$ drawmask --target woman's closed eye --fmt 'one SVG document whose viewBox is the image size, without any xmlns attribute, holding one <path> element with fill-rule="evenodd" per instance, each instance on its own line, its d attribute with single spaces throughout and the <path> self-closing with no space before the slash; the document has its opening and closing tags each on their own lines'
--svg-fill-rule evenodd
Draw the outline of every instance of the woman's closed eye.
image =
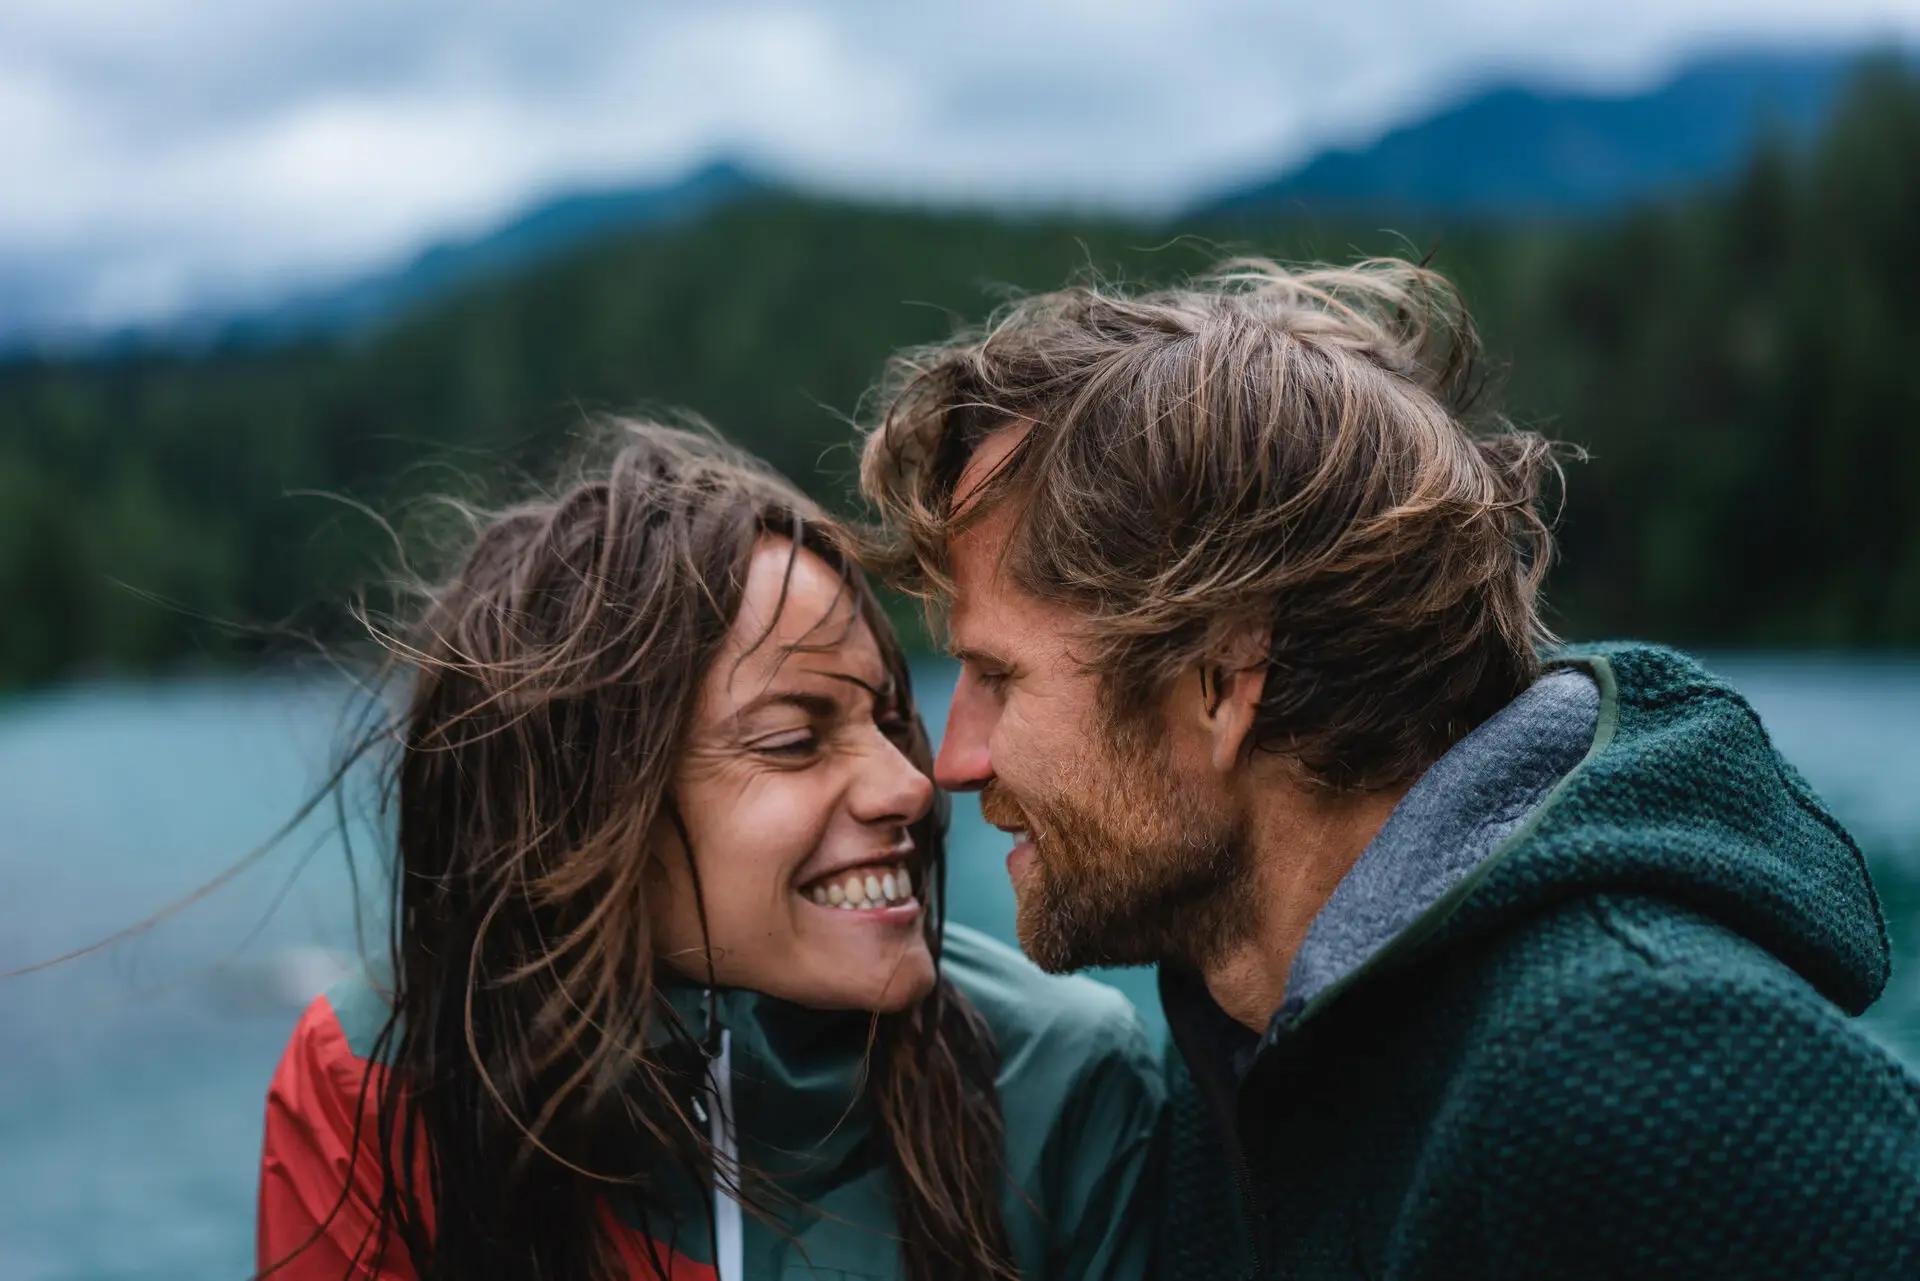
<svg viewBox="0 0 1920 1281">
<path fill-rule="evenodd" d="M 811 727 L 802 727 L 767 735 L 755 740 L 748 745 L 750 750 L 757 754 L 790 760 L 808 757 L 815 753 L 819 746 L 819 736 Z"/>
</svg>

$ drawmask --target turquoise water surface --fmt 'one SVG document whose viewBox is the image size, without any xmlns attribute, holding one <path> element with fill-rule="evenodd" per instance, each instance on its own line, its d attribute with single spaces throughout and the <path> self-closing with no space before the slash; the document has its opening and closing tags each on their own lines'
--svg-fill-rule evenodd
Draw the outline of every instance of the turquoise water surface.
<svg viewBox="0 0 1920 1281">
<path fill-rule="evenodd" d="M 118 947 L 0 985 L 0 1275 L 7 1281 L 239 1278 L 250 1270 L 254 1186 L 264 1088 L 294 1016 L 355 948 L 353 899 L 332 825 L 315 821 L 221 889 Z M 0 972 L 46 958 L 143 919 L 215 877 L 278 828 L 328 769 L 341 720 L 339 687 L 280 678 L 219 681 L 87 686 L 0 703 Z M 1741 657 L 1715 663 L 1752 698 L 1782 748 L 1849 823 L 1873 858 L 1899 951 L 1893 988 L 1870 1017 L 1876 1033 L 1920 1063 L 1920 662 Z M 1002 861 L 1005 843 L 962 797 L 955 813 L 951 915 L 1007 937 L 1013 908 Z M 929 662 L 917 674 L 921 697 L 936 718 L 953 680 L 949 666 Z M 1109 976 L 1159 1025 L 1145 971 Z"/>
</svg>

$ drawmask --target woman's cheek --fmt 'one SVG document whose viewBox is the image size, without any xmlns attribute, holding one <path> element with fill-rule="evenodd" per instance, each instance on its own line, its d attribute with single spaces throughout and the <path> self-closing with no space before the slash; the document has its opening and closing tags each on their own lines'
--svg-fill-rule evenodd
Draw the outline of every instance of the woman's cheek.
<svg viewBox="0 0 1920 1281">
<path fill-rule="evenodd" d="M 717 884 L 707 889 L 710 896 L 718 890 L 745 910 L 772 910 L 784 916 L 796 897 L 795 880 L 821 843 L 826 826 L 818 786 L 803 773 L 763 781 L 735 799 L 725 808 L 723 824 L 710 846 L 717 864 L 709 874 Z M 763 929 L 776 923 L 764 920 Z"/>
<path fill-rule="evenodd" d="M 797 772 L 769 781 L 737 807 L 736 814 L 741 826 L 750 828 L 741 839 L 754 841 L 762 863 L 782 870 L 783 879 L 790 880 L 821 844 L 832 814 L 836 793 L 829 771 L 818 769 Z"/>
</svg>

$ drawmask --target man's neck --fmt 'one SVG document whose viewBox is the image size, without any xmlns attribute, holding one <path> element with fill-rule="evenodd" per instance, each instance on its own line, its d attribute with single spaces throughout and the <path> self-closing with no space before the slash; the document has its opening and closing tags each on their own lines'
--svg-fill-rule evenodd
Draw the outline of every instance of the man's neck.
<svg viewBox="0 0 1920 1281">
<path fill-rule="evenodd" d="M 1290 777 L 1269 777 L 1252 793 L 1250 835 L 1258 909 L 1252 933 L 1208 960 L 1201 971 L 1213 1000 L 1239 1023 L 1263 1033 L 1283 1000 L 1293 960 L 1315 918 L 1411 784 L 1376 792 L 1334 795 L 1302 785 Z"/>
</svg>

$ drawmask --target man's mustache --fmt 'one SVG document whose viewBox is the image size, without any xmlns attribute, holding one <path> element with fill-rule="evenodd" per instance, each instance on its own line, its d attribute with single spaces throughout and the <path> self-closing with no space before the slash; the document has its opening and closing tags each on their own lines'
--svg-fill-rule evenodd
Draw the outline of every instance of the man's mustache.
<svg viewBox="0 0 1920 1281">
<path fill-rule="evenodd" d="M 982 816 L 988 823 L 996 826 L 1032 830 L 1025 809 L 1012 799 L 1003 785 L 996 780 L 988 782 L 980 793 L 979 803 Z"/>
</svg>

